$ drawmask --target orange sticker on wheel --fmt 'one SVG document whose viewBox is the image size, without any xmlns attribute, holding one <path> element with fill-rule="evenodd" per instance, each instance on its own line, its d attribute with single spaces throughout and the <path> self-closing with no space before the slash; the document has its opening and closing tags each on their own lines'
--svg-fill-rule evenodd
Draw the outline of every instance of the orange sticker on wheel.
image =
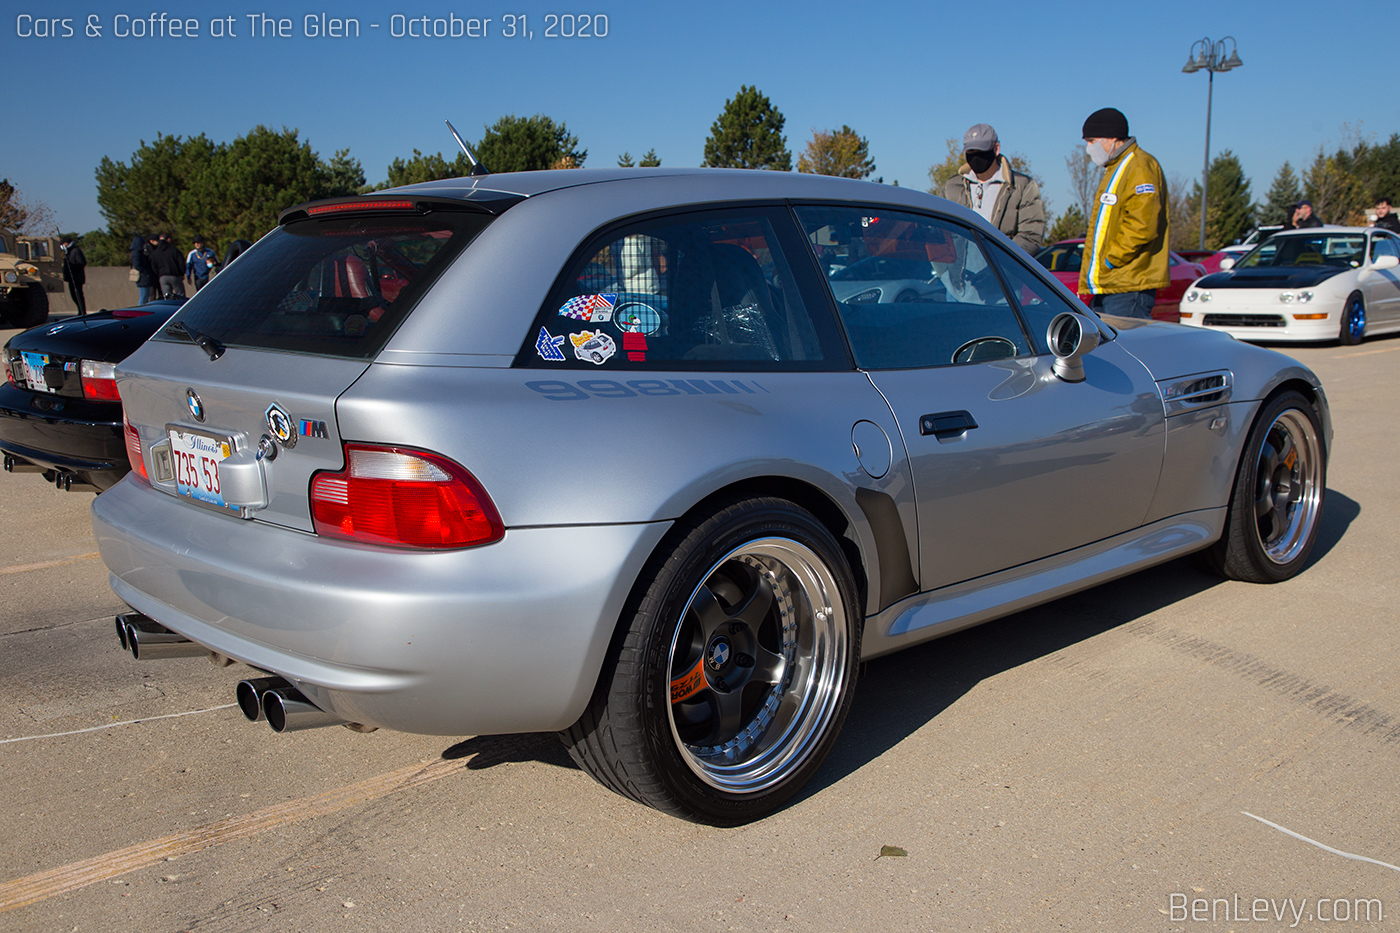
<svg viewBox="0 0 1400 933">
<path fill-rule="evenodd" d="M 701 658 L 690 671 L 677 678 L 671 680 L 670 685 L 671 703 L 679 703 L 695 695 L 706 687 L 703 658 Z"/>
<path fill-rule="evenodd" d="M 1292 469 L 1297 458 L 1297 450 L 1296 447 L 1290 451 L 1289 454 L 1284 461 L 1284 466 L 1289 469 Z"/>
</svg>

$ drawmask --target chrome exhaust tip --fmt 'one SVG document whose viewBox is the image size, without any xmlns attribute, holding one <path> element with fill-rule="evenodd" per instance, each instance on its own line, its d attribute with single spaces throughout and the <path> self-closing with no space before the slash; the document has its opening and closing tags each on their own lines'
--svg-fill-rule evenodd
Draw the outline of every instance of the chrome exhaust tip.
<svg viewBox="0 0 1400 933">
<path fill-rule="evenodd" d="M 314 705 L 300 691 L 290 687 L 266 690 L 262 695 L 261 710 L 271 728 L 278 733 L 297 731 L 344 724 L 345 720 Z"/>
<path fill-rule="evenodd" d="M 209 654 L 209 649 L 170 630 L 140 613 L 128 613 L 117 616 L 116 622 L 119 627 L 119 636 L 124 646 L 136 660 L 203 656 Z"/>
<path fill-rule="evenodd" d="M 240 681 L 236 688 L 236 701 L 245 718 L 251 722 L 258 722 L 266 719 L 262 705 L 263 694 L 271 690 L 280 689 L 292 689 L 290 684 L 280 677 L 268 676 L 269 677 L 251 678 Z"/>
</svg>

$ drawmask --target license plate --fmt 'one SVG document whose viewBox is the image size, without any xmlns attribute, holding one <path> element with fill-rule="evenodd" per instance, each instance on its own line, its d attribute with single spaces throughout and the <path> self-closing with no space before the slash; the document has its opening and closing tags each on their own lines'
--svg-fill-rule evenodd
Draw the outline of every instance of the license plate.
<svg viewBox="0 0 1400 933">
<path fill-rule="evenodd" d="M 170 428 L 168 434 L 171 446 L 175 481 L 178 493 L 204 503 L 235 510 L 226 503 L 221 493 L 219 465 L 232 454 L 232 444 L 228 438 L 217 435 Z"/>
<path fill-rule="evenodd" d="M 52 393 L 56 391 L 48 387 L 44 378 L 43 369 L 49 362 L 49 355 L 25 351 L 21 353 L 23 374 L 25 383 L 32 390 Z"/>
</svg>

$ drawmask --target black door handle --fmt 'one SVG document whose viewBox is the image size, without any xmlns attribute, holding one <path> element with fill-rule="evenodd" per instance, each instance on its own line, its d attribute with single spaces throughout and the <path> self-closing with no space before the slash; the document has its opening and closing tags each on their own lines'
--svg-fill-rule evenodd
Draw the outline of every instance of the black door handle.
<svg viewBox="0 0 1400 933">
<path fill-rule="evenodd" d="M 920 435 L 925 436 L 932 435 L 938 438 L 947 438 L 956 436 L 978 427 L 977 422 L 967 410 L 958 410 L 921 415 L 920 421 Z"/>
</svg>

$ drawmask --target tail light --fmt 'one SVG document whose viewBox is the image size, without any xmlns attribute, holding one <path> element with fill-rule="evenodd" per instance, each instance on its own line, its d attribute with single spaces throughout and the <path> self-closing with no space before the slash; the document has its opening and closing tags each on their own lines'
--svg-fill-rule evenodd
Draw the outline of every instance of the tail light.
<svg viewBox="0 0 1400 933">
<path fill-rule="evenodd" d="M 126 451 L 132 470 L 144 480 L 149 481 L 144 460 L 139 432 L 127 419 L 124 412 L 123 417 L 123 426 Z"/>
<path fill-rule="evenodd" d="M 336 473 L 319 473 L 313 477 L 310 494 L 313 521 L 317 534 L 367 543 L 414 548 L 460 548 L 490 543 L 502 539 L 505 529 L 491 499 L 475 478 L 465 468 L 437 454 L 412 449 L 346 443 L 346 470 Z"/>
<path fill-rule="evenodd" d="M 80 363 L 80 379 L 85 399 L 101 401 L 120 401 L 115 378 L 115 363 L 83 360 Z"/>
</svg>

